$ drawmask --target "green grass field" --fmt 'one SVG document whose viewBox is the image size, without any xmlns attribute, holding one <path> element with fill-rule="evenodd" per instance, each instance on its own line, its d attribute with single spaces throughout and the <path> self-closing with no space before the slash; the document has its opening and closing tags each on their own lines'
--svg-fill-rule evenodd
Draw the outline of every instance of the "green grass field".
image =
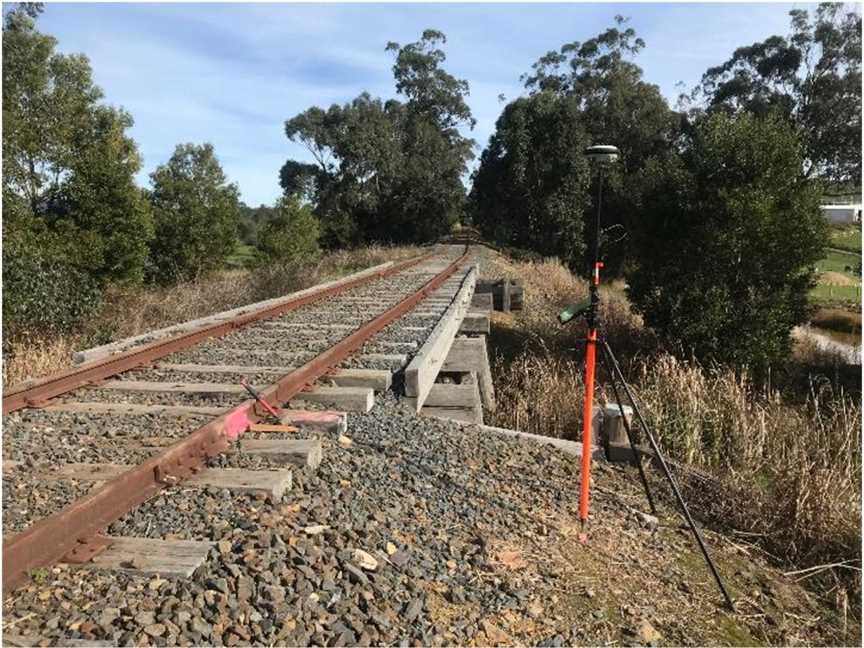
<svg viewBox="0 0 864 648">
<path fill-rule="evenodd" d="M 817 265 L 819 276 L 818 285 L 810 292 L 811 300 L 824 306 L 833 305 L 842 308 L 859 308 L 861 303 L 861 280 L 860 271 L 862 243 L 860 225 L 831 225 L 829 249 L 825 251 L 826 255 Z"/>
<path fill-rule="evenodd" d="M 831 238 L 831 246 L 840 249 L 861 254 L 862 248 L 862 236 L 860 226 L 856 225 L 850 226 L 838 226 L 832 227 Z"/>
<path fill-rule="evenodd" d="M 860 228 L 835 228 L 832 234 L 832 245 L 849 247 L 858 246 L 858 251 L 826 250 L 826 256 L 816 265 L 820 274 L 819 283 L 810 293 L 812 300 L 824 305 L 830 304 L 843 305 L 853 305 L 857 308 L 861 303 L 861 277 L 855 272 L 861 262 L 861 251 Z"/>
<path fill-rule="evenodd" d="M 855 266 L 861 261 L 861 257 L 860 253 L 848 252 L 843 252 L 835 250 L 828 250 L 825 258 L 818 263 L 817 266 L 819 272 L 836 272 L 844 274 L 855 280 L 860 281 L 860 277 L 845 269 L 849 267 L 854 270 Z"/>
<path fill-rule="evenodd" d="M 848 302 L 861 303 L 861 285 L 853 286 L 817 285 L 810 293 L 812 299 L 821 302 Z"/>
</svg>

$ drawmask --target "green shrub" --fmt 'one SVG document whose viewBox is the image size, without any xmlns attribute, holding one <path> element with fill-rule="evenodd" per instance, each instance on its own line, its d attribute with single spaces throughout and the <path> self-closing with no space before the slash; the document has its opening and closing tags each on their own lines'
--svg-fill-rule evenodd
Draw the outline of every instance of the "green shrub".
<svg viewBox="0 0 864 648">
<path fill-rule="evenodd" d="M 277 216 L 261 227 L 258 237 L 259 247 L 270 262 L 276 262 L 282 264 L 294 264 L 317 260 L 320 255 L 319 239 L 320 231 L 318 221 L 309 206 L 300 204 L 295 198 L 283 198 L 276 204 Z"/>
<path fill-rule="evenodd" d="M 158 167 L 150 176 L 152 184 L 151 200 L 155 225 L 155 238 L 151 244 L 149 274 L 151 279 L 161 283 L 170 283 L 197 278 L 220 267 L 235 249 L 240 212 L 238 185 L 228 182 L 211 144 L 206 143 L 202 145 L 186 144 L 178 145 L 167 163 Z"/>
<path fill-rule="evenodd" d="M 677 155 L 647 165 L 634 191 L 640 191 L 642 215 L 631 244 L 636 264 L 628 276 L 630 298 L 646 323 L 686 357 L 693 353 L 699 360 L 762 366 L 789 356 L 791 328 L 807 319 L 808 292 L 813 282 L 813 266 L 822 256 L 827 237 L 826 226 L 818 208 L 818 188 L 803 178 L 803 160 L 799 137 L 792 127 L 780 119 L 717 115 L 697 123 Z"/>
<path fill-rule="evenodd" d="M 68 332 L 80 325 L 82 321 L 98 309 L 101 302 L 101 288 L 97 280 L 32 234 L 4 231 L 3 242 L 3 288 L 2 311 L 5 330 L 4 345 L 8 347 L 12 340 L 22 335 L 57 334 Z"/>
<path fill-rule="evenodd" d="M 469 200 L 473 222 L 487 238 L 502 246 L 532 250 L 543 256 L 556 256 L 573 268 L 580 263 L 585 247 L 583 236 L 583 212 L 588 201 L 589 171 L 583 151 L 589 140 L 581 124 L 579 106 L 575 100 L 545 93 L 534 96 L 520 98 L 507 105 L 496 123 L 496 129 L 473 177 L 473 186 Z"/>
</svg>

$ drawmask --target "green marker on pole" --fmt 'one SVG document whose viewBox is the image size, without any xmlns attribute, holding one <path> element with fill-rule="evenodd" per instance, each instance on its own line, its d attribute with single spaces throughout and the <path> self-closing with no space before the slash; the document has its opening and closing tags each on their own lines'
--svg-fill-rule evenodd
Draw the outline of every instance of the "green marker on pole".
<svg viewBox="0 0 864 648">
<path fill-rule="evenodd" d="M 590 300 L 585 300 L 585 301 L 567 306 L 558 316 L 560 323 L 564 324 L 579 316 L 583 315 L 589 308 L 591 304 Z"/>
</svg>

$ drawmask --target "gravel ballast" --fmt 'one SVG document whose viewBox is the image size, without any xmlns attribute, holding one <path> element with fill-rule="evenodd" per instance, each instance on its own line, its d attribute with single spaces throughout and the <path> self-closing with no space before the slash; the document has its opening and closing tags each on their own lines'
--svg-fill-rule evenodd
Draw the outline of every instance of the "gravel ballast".
<svg viewBox="0 0 864 648">
<path fill-rule="evenodd" d="M 215 543 L 208 562 L 192 579 L 178 581 L 59 567 L 50 571 L 51 586 L 32 584 L 17 592 L 7 604 L 7 618 L 35 615 L 16 624 L 16 632 L 61 642 L 71 639 L 107 640 L 122 645 L 330 645 L 597 644 L 611 633 L 635 644 L 646 623 L 669 643 L 709 643 L 725 627 L 717 596 L 687 534 L 665 506 L 658 525 L 651 528 L 634 512 L 644 509 L 634 472 L 597 463 L 589 546 L 578 544 L 578 460 L 550 446 L 479 434 L 480 429 L 413 415 L 392 394 L 368 414 L 351 414 L 346 440 L 323 435 L 324 459 L 317 472 L 295 471 L 295 487 L 280 503 L 216 489 L 171 489 L 111 526 L 115 534 L 207 540 Z M 742 560 L 734 550 L 709 533 L 708 544 L 737 589 L 744 581 L 766 579 L 764 567 Z M 214 460 L 212 465 L 275 467 L 258 456 L 231 454 Z M 686 621 L 685 610 L 717 621 L 699 629 Z M 801 614 L 814 604 L 804 596 L 794 605 Z M 623 569 L 626 578 L 607 579 L 605 570 Z M 776 599 L 783 597 L 781 586 L 774 584 Z"/>
</svg>

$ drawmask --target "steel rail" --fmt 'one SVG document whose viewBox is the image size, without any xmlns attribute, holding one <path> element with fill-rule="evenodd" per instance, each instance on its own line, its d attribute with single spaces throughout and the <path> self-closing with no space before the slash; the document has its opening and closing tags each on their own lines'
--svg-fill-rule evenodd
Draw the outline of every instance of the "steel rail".
<svg viewBox="0 0 864 648">
<path fill-rule="evenodd" d="M 206 339 L 226 335 L 234 330 L 261 320 L 265 320 L 382 277 L 387 277 L 430 258 L 433 253 L 427 253 L 377 272 L 366 275 L 268 307 L 235 317 L 229 320 L 183 333 L 134 349 L 90 362 L 32 383 L 13 386 L 3 392 L 2 409 L 3 415 L 28 406 L 39 406 L 49 399 L 78 388 L 83 387 L 190 347 Z"/>
<path fill-rule="evenodd" d="M 95 491 L 77 500 L 61 511 L 41 520 L 4 542 L 2 559 L 3 575 L 2 587 L 4 597 L 24 581 L 33 570 L 66 559 L 85 560 L 99 550 L 98 534 L 109 525 L 156 494 L 166 486 L 178 483 L 201 468 L 207 459 L 227 450 L 230 439 L 243 433 L 250 423 L 260 421 L 264 416 L 257 411 L 255 400 L 248 400 L 213 420 L 157 455 L 111 480 Z M 263 392 L 266 399 L 281 406 L 327 373 L 376 334 L 411 310 L 430 293 L 442 285 L 468 257 L 463 254 L 418 290 L 366 324 L 303 366 L 284 376 Z M 238 420 L 245 427 L 238 430 Z"/>
</svg>

